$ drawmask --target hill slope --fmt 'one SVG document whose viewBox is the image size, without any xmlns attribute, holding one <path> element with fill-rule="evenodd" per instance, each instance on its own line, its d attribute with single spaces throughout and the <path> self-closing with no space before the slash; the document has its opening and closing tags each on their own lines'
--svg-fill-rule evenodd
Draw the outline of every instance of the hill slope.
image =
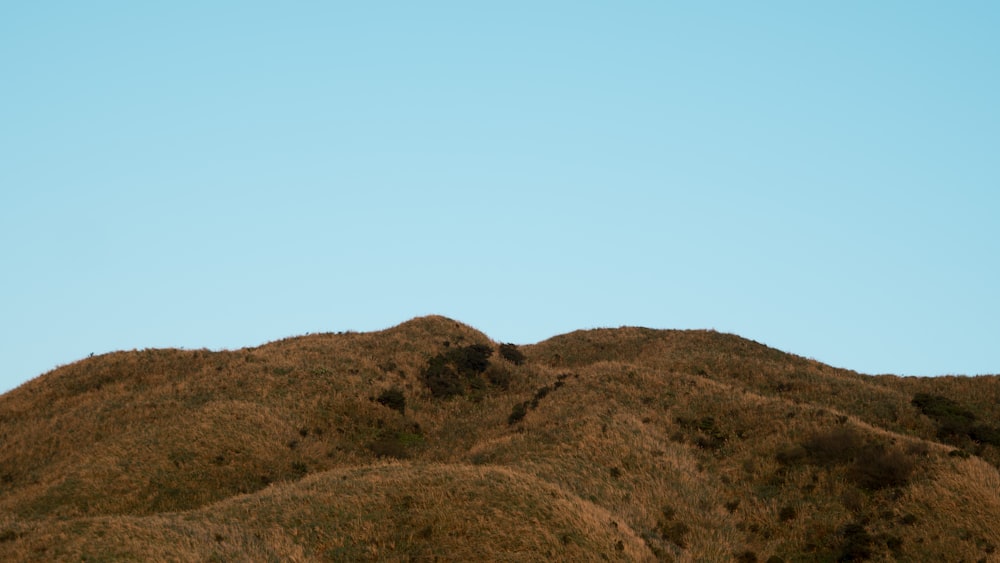
<svg viewBox="0 0 1000 563">
<path fill-rule="evenodd" d="M 511 560 L 674 560 L 679 561 L 994 560 L 1000 534 L 1000 454 L 1000 384 L 995 377 L 926 379 L 866 376 L 826 366 L 729 335 L 705 331 L 666 331 L 632 328 L 579 331 L 521 348 L 499 344 L 466 325 L 441 317 L 423 317 L 381 332 L 307 335 L 236 351 L 144 350 L 89 358 L 50 372 L 0 397 L 0 558 L 7 560 Z"/>
</svg>

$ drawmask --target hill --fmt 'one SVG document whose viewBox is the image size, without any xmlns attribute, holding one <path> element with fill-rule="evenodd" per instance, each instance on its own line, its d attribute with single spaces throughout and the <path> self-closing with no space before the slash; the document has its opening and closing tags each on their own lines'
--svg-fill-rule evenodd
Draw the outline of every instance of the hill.
<svg viewBox="0 0 1000 563">
<path fill-rule="evenodd" d="M 292 561 L 340 560 L 657 561 L 1000 561 L 1000 384 L 996 377 L 907 378 L 863 375 L 785 353 L 736 336 L 711 332 L 627 328 L 578 331 L 524 347 L 498 343 L 473 328 L 443 317 L 422 317 L 376 333 L 310 334 L 235 351 L 143 350 L 94 356 L 49 372 L 0 397 L 0 560 L 65 560 Z"/>
</svg>

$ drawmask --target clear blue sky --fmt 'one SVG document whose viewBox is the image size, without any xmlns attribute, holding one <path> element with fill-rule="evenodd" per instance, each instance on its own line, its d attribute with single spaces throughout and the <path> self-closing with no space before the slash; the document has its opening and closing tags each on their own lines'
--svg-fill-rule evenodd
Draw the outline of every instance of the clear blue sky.
<svg viewBox="0 0 1000 563">
<path fill-rule="evenodd" d="M 89 354 L 146 347 L 237 348 L 308 332 L 381 329 L 424 314 L 443 314 L 473 325 L 497 340 L 529 343 L 578 328 L 631 325 L 659 328 L 713 328 L 866 374 L 1000 373 L 1000 4 L 993 2 L 856 1 L 840 2 L 373 2 L 96 2 L 7 2 L 0 9 L 0 391 Z"/>
</svg>

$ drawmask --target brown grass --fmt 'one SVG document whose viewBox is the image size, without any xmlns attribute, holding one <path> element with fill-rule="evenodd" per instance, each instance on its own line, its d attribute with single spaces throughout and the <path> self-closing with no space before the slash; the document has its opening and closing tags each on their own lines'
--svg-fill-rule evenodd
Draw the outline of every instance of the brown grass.
<svg viewBox="0 0 1000 563">
<path fill-rule="evenodd" d="M 661 331 L 633 328 L 580 331 L 519 348 L 524 357 L 494 353 L 484 378 L 464 396 L 434 399 L 420 376 L 429 359 L 453 348 L 483 343 L 498 352 L 501 345 L 469 327 L 442 317 L 423 317 L 381 332 L 309 335 L 230 352 L 143 350 L 98 356 L 49 372 L 0 398 L 0 560 L 291 560 L 626 560 L 723 561 L 778 556 L 787 561 L 832 561 L 865 552 L 872 560 L 991 560 L 999 549 L 1000 483 L 997 446 L 989 444 L 941 444 L 935 423 L 909 402 L 917 392 L 948 397 L 983 421 L 1000 420 L 1000 384 L 995 377 L 924 379 L 868 376 L 836 369 L 729 335 L 705 331 Z M 383 399 L 390 390 L 405 395 L 405 409 L 394 408 Z M 524 404 L 524 417 L 511 422 L 512 408 Z"/>
</svg>

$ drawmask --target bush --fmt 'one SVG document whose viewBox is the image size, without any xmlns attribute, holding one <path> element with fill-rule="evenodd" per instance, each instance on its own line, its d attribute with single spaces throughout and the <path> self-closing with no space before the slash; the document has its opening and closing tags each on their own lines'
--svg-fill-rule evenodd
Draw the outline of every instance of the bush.
<svg viewBox="0 0 1000 563">
<path fill-rule="evenodd" d="M 689 526 L 682 522 L 672 522 L 668 524 L 662 524 L 660 528 L 662 538 L 672 543 L 681 548 L 686 548 L 687 546 L 686 536 L 690 530 Z"/>
<path fill-rule="evenodd" d="M 886 545 L 894 555 L 898 558 L 902 553 L 902 549 L 903 541 L 901 537 L 895 536 L 886 536 Z"/>
<path fill-rule="evenodd" d="M 452 348 L 429 359 L 427 365 L 424 369 L 422 374 L 424 381 L 434 397 L 445 398 L 465 394 L 467 386 L 476 389 L 483 389 L 485 385 L 480 374 L 486 371 L 490 364 L 488 359 L 492 353 L 492 348 L 481 343 L 457 348 Z"/>
<path fill-rule="evenodd" d="M 376 440 L 369 444 L 368 448 L 378 457 L 383 457 L 399 459 L 405 459 L 409 457 L 409 453 L 406 446 L 394 436 L 387 436 Z"/>
<path fill-rule="evenodd" d="M 808 453 L 804 447 L 798 444 L 792 444 L 784 447 L 776 453 L 776 460 L 783 465 L 793 465 L 806 459 Z"/>
<path fill-rule="evenodd" d="M 790 505 L 785 505 L 780 509 L 779 514 L 779 520 L 782 522 L 786 522 L 794 519 L 797 515 L 796 509 Z"/>
<path fill-rule="evenodd" d="M 913 458 L 896 449 L 888 451 L 875 447 L 869 447 L 863 452 L 852 467 L 851 476 L 856 483 L 864 489 L 873 490 L 895 487 L 902 487 L 907 485 L 915 468 L 915 463 Z"/>
<path fill-rule="evenodd" d="M 460 376 L 456 370 L 449 364 L 444 356 L 438 355 L 430 359 L 423 373 L 423 378 L 433 397 L 440 398 L 447 398 L 464 393 L 464 386 Z"/>
<path fill-rule="evenodd" d="M 491 347 L 481 344 L 475 344 L 453 349 L 446 354 L 446 359 L 452 363 L 461 374 L 466 375 L 470 375 L 483 373 L 489 365 L 489 358 L 493 353 Z"/>
<path fill-rule="evenodd" d="M 976 418 L 972 412 L 964 408 L 956 402 L 946 397 L 924 393 L 917 393 L 910 402 L 919 409 L 922 413 L 936 420 L 958 419 L 963 421 L 967 424 L 971 424 Z"/>
<path fill-rule="evenodd" d="M 840 548 L 840 553 L 837 561 L 856 561 L 868 559 L 872 556 L 871 546 L 874 540 L 863 525 L 858 523 L 851 523 L 839 528 L 838 533 L 843 539 Z"/>
<path fill-rule="evenodd" d="M 406 459 L 411 457 L 411 449 L 416 446 L 423 443 L 424 439 L 420 432 L 419 426 L 413 426 L 412 431 L 399 431 L 390 433 L 382 436 L 368 444 L 368 449 L 374 453 L 377 457 L 386 457 L 400 459 Z"/>
<path fill-rule="evenodd" d="M 517 346 L 513 344 L 506 343 L 500 345 L 499 352 L 501 357 L 515 365 L 522 365 L 526 359 L 523 353 L 519 350 Z"/>
<path fill-rule="evenodd" d="M 485 373 L 486 377 L 490 384 L 503 390 L 508 390 L 512 380 L 512 376 L 509 370 L 506 366 L 495 364 L 491 364 Z"/>
<path fill-rule="evenodd" d="M 921 457 L 926 457 L 930 455 L 930 448 L 927 442 L 920 440 L 922 441 L 913 442 L 909 443 L 906 448 L 906 452 L 912 456 Z"/>
<path fill-rule="evenodd" d="M 515 404 L 508 418 L 508 424 L 512 425 L 522 420 L 526 415 L 528 411 L 528 402 L 523 402 L 521 403 Z"/>
<path fill-rule="evenodd" d="M 714 417 L 708 416 L 698 419 L 690 419 L 683 417 L 678 417 L 674 420 L 684 428 L 694 433 L 694 443 L 699 447 L 705 449 L 714 450 L 723 446 L 727 440 L 726 433 L 719 428 Z"/>
<path fill-rule="evenodd" d="M 534 397 L 536 401 L 544 398 L 550 393 L 552 389 L 548 386 L 543 386 L 536 390 Z"/>
<path fill-rule="evenodd" d="M 1000 447 L 1000 429 L 986 425 L 978 425 L 971 428 L 968 433 L 969 437 L 978 442 L 984 444 L 988 444 Z"/>
<path fill-rule="evenodd" d="M 802 444 L 812 462 L 819 465 L 830 465 L 850 462 L 860 454 L 863 444 L 862 436 L 855 430 L 849 427 L 839 427 L 828 431 L 814 434 Z"/>
<path fill-rule="evenodd" d="M 376 400 L 379 403 L 403 414 L 405 414 L 405 404 L 406 402 L 404 393 L 399 388 L 392 388 L 382 392 Z"/>
<path fill-rule="evenodd" d="M 921 393 L 917 393 L 911 401 L 922 413 L 934 420 L 938 427 L 938 438 L 945 439 L 950 437 L 968 435 L 972 426 L 976 419 L 975 415 L 956 402 L 943 396 Z"/>
</svg>

